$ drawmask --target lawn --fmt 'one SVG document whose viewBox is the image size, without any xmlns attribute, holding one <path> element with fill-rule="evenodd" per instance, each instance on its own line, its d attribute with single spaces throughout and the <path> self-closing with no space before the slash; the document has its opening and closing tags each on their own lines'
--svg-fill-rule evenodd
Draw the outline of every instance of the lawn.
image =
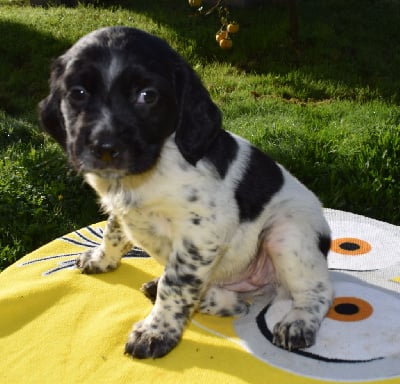
<svg viewBox="0 0 400 384">
<path fill-rule="evenodd" d="M 234 48 L 230 51 L 222 51 L 215 42 L 215 33 L 219 27 L 217 15 L 199 17 L 185 0 L 157 0 L 107 1 L 71 8 L 58 7 L 32 8 L 27 1 L 0 0 L 0 270 L 26 253 L 60 235 L 104 218 L 98 210 L 94 194 L 68 166 L 59 148 L 41 132 L 36 115 L 36 104 L 46 95 L 49 67 L 52 59 L 69 47 L 77 38 L 94 29 L 109 25 L 123 25 L 139 27 L 164 38 L 185 57 L 200 75 L 215 101 L 223 111 L 225 128 L 243 136 L 273 156 L 320 196 L 325 206 L 350 211 L 400 225 L 400 82 L 398 74 L 400 66 L 400 2 L 388 0 L 298 0 L 299 36 L 295 43 L 288 36 L 288 15 L 286 7 L 278 1 L 266 1 L 254 8 L 231 10 L 231 17 L 240 23 L 240 31 L 233 39 Z"/>
</svg>

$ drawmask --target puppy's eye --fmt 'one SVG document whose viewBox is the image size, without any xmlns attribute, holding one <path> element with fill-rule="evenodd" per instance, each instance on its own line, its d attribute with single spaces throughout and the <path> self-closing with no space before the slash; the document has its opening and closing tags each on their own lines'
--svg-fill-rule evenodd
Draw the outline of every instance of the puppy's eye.
<svg viewBox="0 0 400 384">
<path fill-rule="evenodd" d="M 154 104 L 158 99 L 158 94 L 156 90 L 152 89 L 145 89 L 141 91 L 140 91 L 137 98 L 136 102 L 139 104 Z"/>
<path fill-rule="evenodd" d="M 75 86 L 71 88 L 68 93 L 68 98 L 72 101 L 78 102 L 82 102 L 86 100 L 89 94 L 88 93 L 85 88 L 84 88 L 81 86 Z"/>
</svg>

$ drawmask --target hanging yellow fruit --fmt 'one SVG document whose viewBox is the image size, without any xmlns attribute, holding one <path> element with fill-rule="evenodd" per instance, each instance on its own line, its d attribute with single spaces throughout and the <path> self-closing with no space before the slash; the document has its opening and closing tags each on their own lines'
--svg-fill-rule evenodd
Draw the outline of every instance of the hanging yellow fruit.
<svg viewBox="0 0 400 384">
<path fill-rule="evenodd" d="M 227 31 L 230 33 L 237 33 L 239 30 L 239 24 L 235 22 L 230 22 L 232 23 L 229 23 L 227 27 Z"/>
<path fill-rule="evenodd" d="M 228 38 L 228 33 L 227 31 L 223 31 L 221 30 L 217 32 L 215 37 L 216 37 L 217 44 L 218 42 L 219 44 L 221 40 L 224 39 Z"/>
<path fill-rule="evenodd" d="M 188 0 L 189 6 L 193 7 L 198 8 L 202 5 L 202 0 Z"/>
<path fill-rule="evenodd" d="M 231 49 L 233 44 L 231 39 L 228 37 L 229 38 L 224 38 L 219 41 L 219 44 L 222 49 L 227 50 Z"/>
</svg>

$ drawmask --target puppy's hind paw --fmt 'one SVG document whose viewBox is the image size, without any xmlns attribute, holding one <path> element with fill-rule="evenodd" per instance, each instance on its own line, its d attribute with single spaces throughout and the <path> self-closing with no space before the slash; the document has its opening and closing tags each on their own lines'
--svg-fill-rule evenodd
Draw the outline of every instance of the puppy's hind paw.
<svg viewBox="0 0 400 384">
<path fill-rule="evenodd" d="M 249 308 L 250 304 L 239 294 L 236 292 L 227 290 L 223 288 L 214 286 L 209 289 L 201 300 L 199 309 L 201 313 L 226 317 L 229 316 L 238 316 L 245 315 L 249 312 Z"/>
<path fill-rule="evenodd" d="M 76 260 L 76 266 L 80 269 L 82 273 L 89 274 L 95 274 L 107 272 L 111 271 L 117 268 L 119 263 L 114 261 L 107 258 L 103 250 L 99 248 L 93 248 L 86 252 L 79 255 Z"/>
<path fill-rule="evenodd" d="M 157 294 L 158 285 L 159 277 L 148 282 L 143 284 L 140 289 L 149 300 L 154 304 L 156 300 Z"/>
<path fill-rule="evenodd" d="M 295 350 L 309 347 L 313 345 L 315 341 L 317 330 L 315 327 L 308 325 L 307 327 L 306 321 L 298 319 L 292 322 L 280 322 L 276 324 L 273 330 L 273 343 L 278 346 L 285 349 L 289 350 Z"/>
<path fill-rule="evenodd" d="M 224 317 L 235 316 L 241 316 L 245 315 L 249 313 L 250 304 L 244 301 L 238 301 L 233 307 L 229 308 L 223 308 L 214 313 L 218 316 Z"/>
</svg>

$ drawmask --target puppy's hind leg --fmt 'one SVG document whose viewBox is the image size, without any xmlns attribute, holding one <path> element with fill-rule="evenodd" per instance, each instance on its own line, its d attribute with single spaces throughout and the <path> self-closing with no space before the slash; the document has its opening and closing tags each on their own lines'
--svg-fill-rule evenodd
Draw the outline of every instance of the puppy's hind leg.
<svg viewBox="0 0 400 384">
<path fill-rule="evenodd" d="M 316 234 L 310 227 L 307 231 L 307 226 L 282 225 L 274 230 L 268 237 L 266 246 L 271 257 L 276 271 L 278 282 L 288 293 L 293 301 L 292 307 L 283 319 L 274 326 L 273 333 L 273 341 L 276 345 L 289 350 L 308 347 L 314 344 L 318 329 L 332 302 L 333 292 L 326 261 L 327 245 L 330 241 L 329 235 L 324 236 Z"/>
<path fill-rule="evenodd" d="M 123 231 L 120 227 L 116 218 L 112 216 L 110 216 L 107 222 L 103 237 L 102 243 L 98 246 L 78 256 L 76 263 L 77 267 L 83 272 L 81 273 L 91 274 L 107 272 L 116 269 L 119 265 L 121 257 L 131 248 L 131 243 L 126 238 Z"/>
</svg>

